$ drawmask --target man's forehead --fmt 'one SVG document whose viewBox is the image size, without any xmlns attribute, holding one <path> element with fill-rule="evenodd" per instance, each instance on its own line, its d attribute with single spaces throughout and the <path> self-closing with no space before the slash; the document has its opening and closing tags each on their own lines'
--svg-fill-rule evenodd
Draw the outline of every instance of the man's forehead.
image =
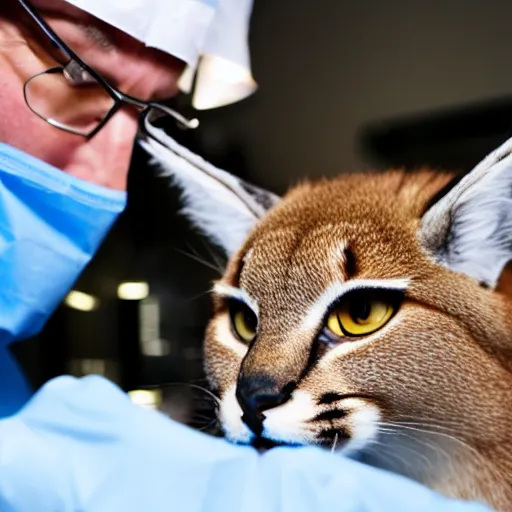
<svg viewBox="0 0 512 512">
<path fill-rule="evenodd" d="M 105 50 L 111 48 L 116 45 L 116 36 L 123 35 L 123 37 L 133 39 L 129 36 L 121 33 L 118 29 L 108 24 L 89 13 L 69 3 L 65 0 L 33 0 L 32 4 L 40 11 L 42 15 L 57 15 L 62 16 L 76 23 L 88 40 L 100 46 Z"/>
<path fill-rule="evenodd" d="M 248 43 L 248 32 L 253 0 L 131 0 L 127 3 L 123 0 L 29 0 L 45 16 L 65 17 L 85 32 L 86 36 L 104 49 L 115 47 L 125 52 L 131 48 L 145 52 L 140 57 L 151 61 L 153 66 L 170 68 L 173 75 L 179 70 L 179 88 L 192 95 L 192 104 L 196 109 L 208 109 L 234 103 L 252 94 L 257 88 L 251 73 Z M 160 92 L 152 99 L 163 99 L 176 92 L 167 86 L 168 93 Z M 0 0 L 0 9 L 5 16 L 5 0 Z M 108 69 L 102 73 L 109 73 L 113 67 L 108 64 Z M 9 5 L 19 2 L 11 0 Z"/>
<path fill-rule="evenodd" d="M 80 9 L 64 0 L 32 0 L 31 3 L 33 5 L 38 9 L 45 10 L 49 10 L 62 13 L 68 14 L 74 17 L 81 18 L 85 18 L 91 15 L 82 9 Z"/>
<path fill-rule="evenodd" d="M 90 66 L 123 92 L 143 100 L 163 101 L 175 95 L 178 90 L 178 81 L 184 67 L 183 62 L 169 54 L 154 48 L 148 48 L 140 41 L 73 5 L 63 0 L 34 0 L 32 3 L 40 16 L 55 32 L 63 42 Z M 28 36 L 41 45 L 42 51 L 63 65 L 67 59 L 57 53 L 47 37 L 28 16 L 21 19 L 17 17 L 11 21 L 23 24 L 27 29 Z M 9 5 L 17 6 L 19 0 L 13 0 Z"/>
</svg>

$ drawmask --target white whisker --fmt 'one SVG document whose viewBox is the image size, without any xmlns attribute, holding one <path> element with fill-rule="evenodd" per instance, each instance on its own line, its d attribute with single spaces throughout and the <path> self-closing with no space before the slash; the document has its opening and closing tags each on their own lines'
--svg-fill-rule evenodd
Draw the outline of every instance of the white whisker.
<svg viewBox="0 0 512 512">
<path fill-rule="evenodd" d="M 427 434 L 431 434 L 444 437 L 457 443 L 473 453 L 479 457 L 482 455 L 473 447 L 459 438 L 444 432 L 440 432 L 423 428 L 419 428 L 415 426 L 410 426 L 404 423 L 382 422 L 382 426 L 387 426 L 394 427 L 400 429 L 405 429 L 422 433 Z M 422 425 L 424 427 L 428 425 Z"/>
<path fill-rule="evenodd" d="M 406 470 L 407 470 L 410 476 L 417 476 L 416 469 L 413 465 L 411 460 L 401 456 L 397 453 L 390 450 L 390 448 L 378 440 L 374 439 L 369 443 L 365 449 L 368 452 L 372 452 L 376 454 L 379 458 L 383 455 L 394 457 L 402 466 Z M 419 455 L 412 448 L 408 448 L 415 455 Z"/>
<path fill-rule="evenodd" d="M 219 273 L 219 274 L 223 275 L 226 264 L 221 262 L 218 256 L 208 243 L 207 243 L 203 240 L 202 239 L 203 244 L 210 256 Z"/>
<path fill-rule="evenodd" d="M 451 465 L 451 458 L 447 452 L 440 447 L 436 445 L 427 442 L 423 439 L 417 438 L 399 430 L 400 429 L 383 429 L 379 428 L 379 432 L 383 432 L 384 434 L 388 434 L 400 436 L 405 437 L 432 450 L 433 453 L 438 454 L 442 454 Z M 424 460 L 425 464 L 425 467 L 432 469 L 434 468 L 434 464 L 432 460 L 424 453 L 402 444 L 401 447 L 402 449 L 406 449 L 413 452 L 417 456 Z"/>
<path fill-rule="evenodd" d="M 196 253 L 196 251 L 193 253 L 188 252 L 181 249 L 176 249 L 176 251 L 188 257 L 197 262 L 221 275 L 223 274 L 223 271 L 219 270 L 215 265 L 209 262 Z M 190 250 L 193 250 L 192 247 L 188 246 Z"/>
<path fill-rule="evenodd" d="M 335 452 L 338 441 L 338 433 L 336 433 L 334 437 L 334 440 L 331 449 L 331 453 L 333 453 Z"/>
</svg>

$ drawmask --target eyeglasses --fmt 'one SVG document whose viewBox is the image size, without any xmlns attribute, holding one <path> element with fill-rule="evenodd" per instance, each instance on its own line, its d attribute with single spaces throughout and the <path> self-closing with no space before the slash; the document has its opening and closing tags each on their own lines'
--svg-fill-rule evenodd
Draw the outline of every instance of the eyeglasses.
<svg viewBox="0 0 512 512">
<path fill-rule="evenodd" d="M 151 109 L 155 114 L 173 117 L 181 128 L 195 129 L 199 124 L 198 119 L 188 119 L 169 107 L 155 102 L 140 100 L 126 94 L 111 86 L 106 79 L 89 66 L 68 47 L 42 18 L 31 4 L 25 0 L 17 0 L 56 49 L 60 51 L 68 62 L 64 65 L 48 69 L 29 78 L 24 85 L 24 96 L 27 105 L 32 112 L 56 128 L 90 139 L 100 131 L 114 114 L 124 105 L 132 106 L 141 114 Z"/>
</svg>

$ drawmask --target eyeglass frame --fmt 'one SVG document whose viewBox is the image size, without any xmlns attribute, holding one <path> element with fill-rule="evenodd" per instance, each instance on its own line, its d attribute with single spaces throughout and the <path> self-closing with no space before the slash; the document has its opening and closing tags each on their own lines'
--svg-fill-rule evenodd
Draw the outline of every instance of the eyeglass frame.
<svg viewBox="0 0 512 512">
<path fill-rule="evenodd" d="M 84 137 L 89 140 L 98 133 L 123 105 L 137 107 L 140 117 L 153 108 L 175 119 L 179 125 L 186 129 L 195 129 L 200 124 L 196 118 L 188 119 L 169 107 L 157 102 L 140 100 L 122 92 L 113 86 L 99 73 L 91 67 L 72 50 L 62 40 L 44 20 L 33 6 L 26 0 L 17 0 L 31 18 L 43 32 L 52 44 L 70 60 L 67 64 L 47 69 L 28 78 L 23 86 L 24 97 L 27 107 L 36 115 L 51 125 L 66 132 Z M 69 65 L 75 65 L 83 73 L 90 75 L 109 95 L 113 99 L 114 103 L 105 116 L 96 127 L 86 134 L 51 119 L 44 117 L 32 108 L 27 97 L 27 84 L 36 77 L 41 75 L 62 72 L 65 76 L 65 72 Z"/>
</svg>

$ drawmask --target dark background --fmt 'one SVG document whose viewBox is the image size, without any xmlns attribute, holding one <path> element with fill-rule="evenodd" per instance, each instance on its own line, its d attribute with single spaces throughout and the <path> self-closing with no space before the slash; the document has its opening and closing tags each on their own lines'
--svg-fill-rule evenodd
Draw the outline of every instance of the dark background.
<svg viewBox="0 0 512 512">
<path fill-rule="evenodd" d="M 351 2 L 340 0 L 255 0 L 250 39 L 254 75 L 260 89 L 253 97 L 229 107 L 198 113 L 202 126 L 187 138 L 189 146 L 217 165 L 280 194 L 299 179 L 333 175 L 359 169 L 426 165 L 465 171 L 512 134 L 512 67 L 510 63 L 512 3 L 499 1 L 449 0 L 427 2 L 366 0 Z M 100 300 L 97 310 L 83 313 L 61 305 L 41 335 L 13 348 L 36 388 L 56 374 L 102 373 L 128 390 L 170 382 L 201 382 L 201 341 L 210 306 L 207 291 L 223 258 L 177 214 L 180 196 L 165 178 L 158 178 L 147 165 L 143 152 L 136 148 L 130 177 L 129 206 L 75 287 Z M 144 355 L 140 342 L 139 301 L 119 301 L 116 288 L 123 281 L 149 282 L 151 304 L 158 304 L 161 317 L 154 335 L 166 355 Z"/>
</svg>

